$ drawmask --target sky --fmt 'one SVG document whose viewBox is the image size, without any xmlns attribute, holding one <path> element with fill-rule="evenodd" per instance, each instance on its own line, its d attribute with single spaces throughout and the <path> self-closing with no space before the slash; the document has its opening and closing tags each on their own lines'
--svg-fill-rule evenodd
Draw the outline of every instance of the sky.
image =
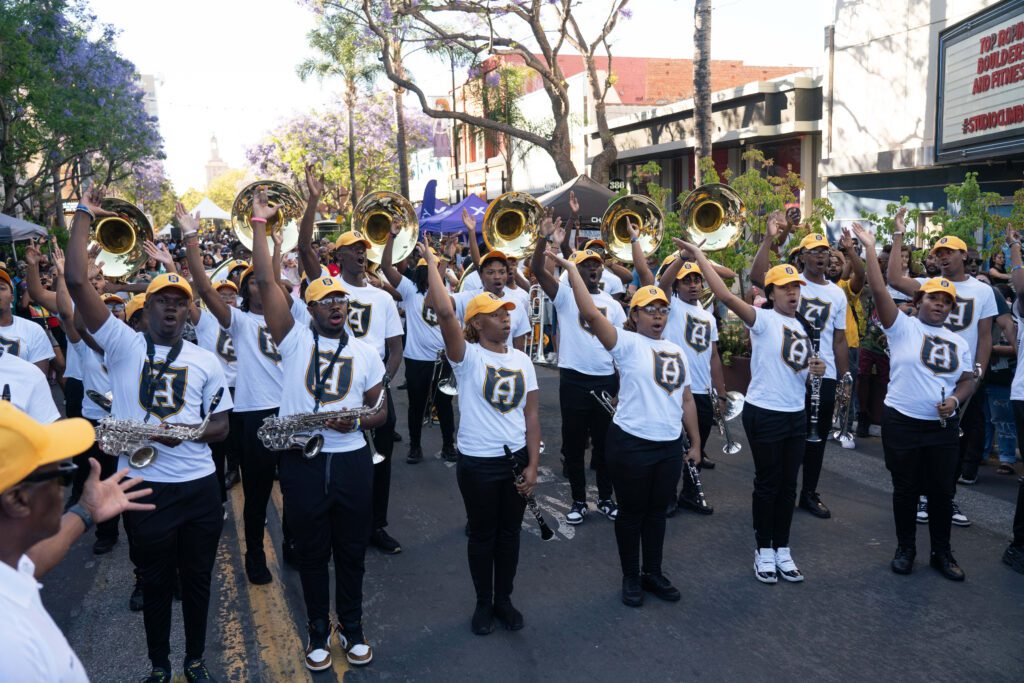
<svg viewBox="0 0 1024 683">
<path fill-rule="evenodd" d="M 245 148 L 257 142 L 279 122 L 293 114 L 324 107 L 339 98 L 339 84 L 312 79 L 304 84 L 296 74 L 296 65 L 311 55 L 305 36 L 315 25 L 315 16 L 296 0 L 178 0 L 173 3 L 133 0 L 89 0 L 98 20 L 115 25 L 121 31 L 116 41 L 117 49 L 143 73 L 157 77 L 157 106 L 166 155 L 165 167 L 179 194 L 191 187 L 203 189 L 211 136 L 217 137 L 221 157 L 233 168 L 245 168 Z M 712 59 L 741 59 L 750 64 L 820 66 L 823 52 L 827 0 L 788 0 L 784 3 L 768 3 L 761 0 L 720 0 L 714 5 L 712 24 Z M 632 18 L 619 24 L 613 34 L 612 55 L 625 56 L 692 58 L 692 0 L 633 0 Z M 410 58 L 409 67 L 428 95 L 442 95 L 449 89 L 450 73 L 423 55 Z M 611 0 L 582 0 L 583 5 L 604 9 Z M 415 99 L 410 97 L 406 105 L 416 107 Z"/>
</svg>

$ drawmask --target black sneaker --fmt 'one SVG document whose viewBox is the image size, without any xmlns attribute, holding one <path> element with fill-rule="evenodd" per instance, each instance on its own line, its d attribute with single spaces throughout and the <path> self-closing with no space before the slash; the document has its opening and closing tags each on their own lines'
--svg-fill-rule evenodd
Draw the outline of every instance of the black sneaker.
<svg viewBox="0 0 1024 683">
<path fill-rule="evenodd" d="M 370 544 L 387 554 L 397 554 L 401 552 L 401 547 L 398 541 L 389 535 L 382 526 L 371 534 Z"/>
<path fill-rule="evenodd" d="M 393 430 L 393 442 L 398 443 L 402 442 L 402 437 L 396 429 L 394 432 Z"/>
<path fill-rule="evenodd" d="M 857 422 L 857 426 L 855 434 L 856 438 L 869 438 L 870 434 L 869 430 L 870 428 L 870 421 L 865 414 L 859 414 Z"/>
<path fill-rule="evenodd" d="M 510 600 L 506 598 L 500 601 L 496 601 L 493 607 L 494 617 L 504 626 L 506 630 L 514 631 L 521 630 L 524 626 L 524 620 L 522 615 L 512 604 Z"/>
<path fill-rule="evenodd" d="M 644 590 L 653 594 L 663 600 L 673 602 L 678 601 L 682 598 L 680 593 L 663 574 L 642 574 L 641 579 L 641 585 Z"/>
<path fill-rule="evenodd" d="M 447 446 L 443 446 L 441 452 L 441 457 L 447 462 L 456 462 L 458 458 L 458 453 L 456 448 L 452 444 Z"/>
<path fill-rule="evenodd" d="M 161 667 L 154 667 L 150 674 L 146 678 L 142 679 L 142 683 L 170 683 L 172 680 L 171 670 Z"/>
<path fill-rule="evenodd" d="M 282 544 L 282 550 L 281 554 L 283 563 L 290 568 L 298 570 L 299 567 L 297 551 L 295 547 L 294 541 L 284 541 Z"/>
<path fill-rule="evenodd" d="M 685 494 L 679 496 L 677 503 L 678 509 L 685 509 L 693 511 L 703 515 L 711 515 L 714 511 L 713 507 L 705 501 L 702 505 L 698 496 L 694 495 Z"/>
<path fill-rule="evenodd" d="M 265 560 L 254 558 L 248 555 L 245 559 L 245 570 L 249 582 L 255 585 L 265 585 L 271 583 L 273 579 L 272 575 L 267 566 Z"/>
<path fill-rule="evenodd" d="M 106 554 L 112 551 L 118 540 L 118 536 L 113 536 L 111 537 L 107 537 L 99 538 L 94 542 L 92 550 L 95 555 L 101 555 Z"/>
<path fill-rule="evenodd" d="M 1024 547 L 1011 544 L 1006 549 L 1002 557 L 1002 561 L 1009 566 L 1015 571 L 1024 575 Z"/>
<path fill-rule="evenodd" d="M 417 464 L 423 461 L 423 453 L 421 448 L 417 446 L 418 447 L 411 447 L 406 459 L 406 462 L 410 464 Z"/>
<path fill-rule="evenodd" d="M 827 519 L 831 517 L 830 511 L 821 501 L 818 492 L 801 492 L 799 502 L 799 507 L 806 510 L 816 517 L 823 519 Z"/>
<path fill-rule="evenodd" d="M 586 501 L 574 501 L 569 511 L 565 517 L 567 523 L 571 525 L 578 525 L 582 523 L 588 512 L 588 507 Z"/>
<path fill-rule="evenodd" d="M 618 507 L 614 500 L 608 499 L 603 499 L 598 501 L 597 505 L 597 509 L 609 519 L 613 521 L 617 519 L 618 515 Z"/>
<path fill-rule="evenodd" d="M 134 612 L 141 612 L 144 608 L 144 600 L 143 591 L 140 578 L 136 577 L 135 584 L 129 600 L 129 609 Z"/>
<path fill-rule="evenodd" d="M 950 550 L 944 550 L 946 551 L 934 552 L 930 555 L 930 565 L 946 578 L 955 581 L 965 581 L 965 575 L 963 571 L 957 563 Z"/>
<path fill-rule="evenodd" d="M 638 607 L 642 606 L 644 598 L 640 577 L 636 577 L 624 576 L 622 583 L 622 600 L 623 604 L 633 607 Z"/>
<path fill-rule="evenodd" d="M 188 683 L 216 683 L 216 681 L 209 672 L 202 659 L 194 659 L 190 660 L 186 660 L 184 664 L 184 674 L 185 678 Z"/>
<path fill-rule="evenodd" d="M 706 455 L 702 455 L 700 467 L 702 469 L 713 469 L 716 467 L 716 463 Z"/>
<path fill-rule="evenodd" d="M 898 546 L 894 557 L 890 564 L 892 572 L 903 575 L 908 575 L 912 573 L 916 552 L 915 548 L 903 546 Z"/>
<path fill-rule="evenodd" d="M 477 635 L 487 635 L 493 632 L 494 628 L 494 612 L 493 607 L 489 600 L 485 602 L 478 602 L 474 611 L 471 624 L 472 632 Z"/>
<path fill-rule="evenodd" d="M 952 501 L 952 507 L 951 524 L 959 526 L 966 527 L 971 525 L 969 518 L 961 511 L 958 505 L 955 501 Z"/>
<path fill-rule="evenodd" d="M 225 487 L 228 491 L 234 486 L 240 482 L 240 478 L 238 470 L 234 469 L 227 471 L 225 475 Z"/>
</svg>

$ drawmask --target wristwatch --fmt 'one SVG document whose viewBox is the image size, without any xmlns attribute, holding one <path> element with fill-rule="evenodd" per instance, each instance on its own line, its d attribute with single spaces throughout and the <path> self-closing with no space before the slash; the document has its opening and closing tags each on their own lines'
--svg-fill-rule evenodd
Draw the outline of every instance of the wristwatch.
<svg viewBox="0 0 1024 683">
<path fill-rule="evenodd" d="M 71 507 L 66 511 L 79 516 L 85 526 L 85 532 L 88 532 L 95 524 L 92 517 L 81 504 L 77 503 Z"/>
</svg>

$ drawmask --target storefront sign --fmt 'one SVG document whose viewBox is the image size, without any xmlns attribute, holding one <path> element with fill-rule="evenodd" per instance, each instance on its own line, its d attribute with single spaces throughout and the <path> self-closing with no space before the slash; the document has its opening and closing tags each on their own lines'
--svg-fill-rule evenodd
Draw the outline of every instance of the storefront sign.
<svg viewBox="0 0 1024 683">
<path fill-rule="evenodd" d="M 944 31 L 939 38 L 939 72 L 936 141 L 936 158 L 940 161 L 997 157 L 1024 151 L 1024 0 L 1006 0 Z"/>
</svg>

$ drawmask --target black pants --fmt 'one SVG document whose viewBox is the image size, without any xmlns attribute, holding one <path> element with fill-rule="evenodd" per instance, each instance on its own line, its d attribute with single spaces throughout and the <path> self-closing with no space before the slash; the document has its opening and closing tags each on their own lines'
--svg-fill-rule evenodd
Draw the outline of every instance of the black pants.
<svg viewBox="0 0 1024 683">
<path fill-rule="evenodd" d="M 976 478 L 984 446 L 985 432 L 984 406 L 987 401 L 984 386 L 979 386 L 971 398 L 960 419 L 960 428 L 963 432 L 963 436 L 959 440 L 959 445 L 958 449 L 959 457 L 956 474 L 958 479 L 961 474 L 968 479 Z"/>
<path fill-rule="evenodd" d="M 82 416 L 82 404 L 84 397 L 84 386 L 82 380 L 74 378 L 65 378 L 64 394 L 65 402 L 65 416 L 69 418 Z"/>
<path fill-rule="evenodd" d="M 702 458 L 706 456 L 706 444 L 714 423 L 714 412 L 711 397 L 707 394 L 694 394 L 693 396 L 697 411 L 699 432 L 701 440 L 701 450 Z M 680 496 L 694 499 L 698 498 L 695 483 L 687 467 L 681 467 L 683 484 Z M 702 465 L 698 464 L 697 469 L 702 471 Z"/>
<path fill-rule="evenodd" d="M 238 469 L 240 446 L 244 426 L 240 417 L 233 411 L 228 411 L 229 429 L 228 436 L 221 441 L 210 444 L 211 451 L 221 492 L 222 502 L 227 502 L 227 489 L 225 481 L 226 472 Z"/>
<path fill-rule="evenodd" d="M 211 474 L 196 480 L 179 483 L 146 482 L 146 486 L 153 489 L 153 493 L 138 502 L 155 504 L 156 510 L 127 513 L 127 523 L 130 530 L 133 551 L 141 578 L 144 598 L 144 620 L 149 658 L 154 666 L 170 667 L 169 658 L 173 576 L 176 568 L 181 579 L 182 607 L 186 646 L 186 658 L 201 658 L 204 653 L 212 571 L 223 523 L 223 511 L 215 475 Z"/>
<path fill-rule="evenodd" d="M 1016 508 L 1013 523 L 1013 545 L 1024 546 L 1024 476 L 1019 479 L 1019 485 Z M 1024 438 L 1024 401 L 1013 400 L 1011 402 L 1014 414 L 1017 432 L 1020 438 Z"/>
<path fill-rule="evenodd" d="M 240 470 L 244 496 L 243 514 L 245 538 L 245 555 L 254 561 L 265 563 L 264 542 L 264 532 L 266 524 L 266 512 L 271 495 L 279 459 L 278 453 L 267 449 L 257 436 L 257 431 L 262 424 L 265 417 L 277 415 L 277 408 L 263 410 L 236 412 L 237 418 L 241 422 L 242 436 L 242 451 L 240 457 Z"/>
<path fill-rule="evenodd" d="M 816 443 L 806 442 L 804 447 L 802 493 L 811 493 L 816 492 L 823 464 L 824 451 L 830 434 L 835 402 L 835 393 L 837 381 L 833 379 L 823 378 L 820 390 L 820 398 L 816 431 L 823 441 Z M 805 407 L 807 426 L 807 434 L 811 433 L 811 420 L 814 412 L 811 401 L 811 391 L 808 384 L 805 400 Z"/>
<path fill-rule="evenodd" d="M 328 562 L 333 551 L 335 570 L 335 593 L 336 611 L 344 633 L 350 642 L 362 642 L 362 592 L 365 554 L 371 532 L 373 464 L 369 448 L 365 446 L 355 451 L 338 453 L 320 453 L 316 458 L 306 459 L 297 451 L 287 451 L 281 456 L 280 477 L 284 507 L 292 528 L 308 621 L 329 620 L 330 591 Z"/>
<path fill-rule="evenodd" d="M 599 395 L 601 391 L 607 391 L 609 395 L 616 396 L 618 389 L 618 375 L 592 376 L 564 368 L 560 372 L 559 399 L 562 422 L 561 432 L 563 456 L 574 502 L 586 502 L 586 489 L 585 457 L 588 435 L 592 444 L 592 466 L 596 474 L 599 500 L 607 500 L 612 498 L 612 482 L 606 466 L 605 445 L 606 436 L 611 417 L 589 392 L 593 391 Z"/>
<path fill-rule="evenodd" d="M 388 415 L 386 423 L 373 430 L 372 435 L 375 450 L 385 459 L 380 464 L 373 466 L 373 530 L 388 526 L 387 516 L 389 504 L 393 446 L 394 446 L 394 430 L 396 422 L 395 409 L 390 390 L 386 388 L 387 395 L 386 399 Z"/>
<path fill-rule="evenodd" d="M 441 428 L 443 446 L 447 448 L 454 446 L 454 416 L 452 404 L 452 397 L 436 390 L 436 381 L 432 383 L 435 361 L 423 361 L 404 358 L 405 374 L 409 401 L 407 418 L 410 441 L 410 448 L 421 448 L 422 425 L 425 417 L 429 419 L 430 415 L 425 415 L 426 406 L 430 393 L 434 391 L 434 402 Z M 442 361 L 442 368 L 439 379 L 451 378 L 452 370 L 446 359 Z"/>
<path fill-rule="evenodd" d="M 469 534 L 467 545 L 468 563 L 478 603 L 506 602 L 511 596 L 519 558 L 520 532 L 526 504 L 515 488 L 512 465 L 507 457 L 481 457 L 467 456 L 459 453 L 457 467 L 457 480 L 468 518 Z M 521 465 L 526 464 L 526 451 L 515 453 Z"/>
<path fill-rule="evenodd" d="M 796 492 L 797 477 L 805 451 L 806 425 L 805 411 L 785 412 L 764 409 L 747 402 L 744 407 L 742 418 L 755 466 L 754 490 L 752 496 L 752 514 L 757 548 L 771 548 L 788 547 Z"/>
<path fill-rule="evenodd" d="M 949 550 L 953 494 L 955 487 L 958 452 L 957 426 L 954 420 L 948 420 L 944 430 L 937 420 L 920 420 L 906 416 L 887 406 L 883 415 L 882 440 L 886 467 L 890 471 L 893 485 L 892 506 L 898 542 L 900 546 L 915 548 L 917 496 L 924 494 L 928 497 L 930 539 L 932 552 Z"/>
<path fill-rule="evenodd" d="M 607 437 L 607 461 L 619 507 L 615 531 L 621 567 L 624 576 L 635 577 L 642 573 L 662 574 L 662 560 L 667 508 L 673 500 L 682 465 L 683 436 L 671 441 L 652 441 L 633 436 L 613 423 L 609 427 Z"/>
</svg>

